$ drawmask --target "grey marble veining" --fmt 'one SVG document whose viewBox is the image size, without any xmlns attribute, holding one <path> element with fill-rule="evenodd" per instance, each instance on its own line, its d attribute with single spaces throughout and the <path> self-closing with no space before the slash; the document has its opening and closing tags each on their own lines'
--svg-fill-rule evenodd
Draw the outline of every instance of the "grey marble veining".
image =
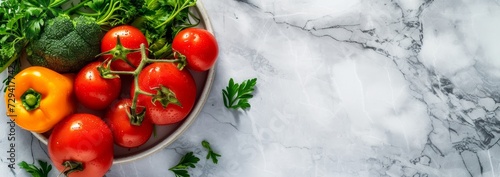
<svg viewBox="0 0 500 177">
<path fill-rule="evenodd" d="M 208 101 L 196 121 L 185 134 L 170 146 L 151 156 L 129 163 L 114 165 L 106 177 L 173 176 L 169 170 L 185 152 L 193 151 L 201 160 L 195 169 L 190 170 L 191 176 L 210 177 L 214 176 L 283 177 L 322 176 L 326 177 L 389 176 L 435 177 L 500 176 L 500 123 L 499 119 L 500 85 L 500 0 L 406 0 L 402 1 L 388 0 L 371 1 L 367 0 L 202 0 L 207 10 L 220 46 L 220 53 L 216 68 L 216 77 Z M 252 107 L 247 111 L 229 111 L 223 105 L 221 91 L 232 77 L 238 82 L 254 77 L 258 78 L 255 97 L 250 100 Z M 48 159 L 46 147 L 27 132 L 16 128 L 16 159 L 31 162 L 37 159 Z M 0 138 L 0 173 L 10 176 L 28 176 L 23 171 L 7 169 L 8 124 L 2 122 Z M 216 166 L 203 158 L 206 152 L 200 145 L 201 140 L 208 140 L 216 152 L 223 154 Z"/>
</svg>

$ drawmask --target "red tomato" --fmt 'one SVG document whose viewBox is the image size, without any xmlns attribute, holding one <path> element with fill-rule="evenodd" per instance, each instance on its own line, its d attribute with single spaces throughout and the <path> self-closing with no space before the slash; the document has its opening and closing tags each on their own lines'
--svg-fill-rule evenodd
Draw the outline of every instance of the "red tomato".
<svg viewBox="0 0 500 177">
<path fill-rule="evenodd" d="M 144 94 L 139 94 L 138 99 L 138 104 L 146 107 L 146 117 L 152 120 L 154 124 L 164 125 L 176 123 L 184 119 L 189 113 L 193 107 L 196 97 L 196 87 L 195 82 L 191 74 L 188 70 L 181 70 L 177 69 L 176 65 L 172 63 L 152 63 L 143 69 L 139 76 L 138 75 L 139 88 L 144 91 L 155 95 L 162 86 L 173 93 L 180 104 L 180 106 L 175 104 L 168 104 L 165 109 L 159 100 L 152 103 L 152 97 Z M 132 86 L 131 92 L 131 96 L 133 99 L 134 86 Z"/>
<path fill-rule="evenodd" d="M 120 36 L 120 41 L 123 46 L 129 49 L 139 49 L 141 44 L 145 44 L 145 47 L 148 48 L 148 43 L 147 39 L 142 32 L 138 29 L 132 26 L 127 25 L 118 26 L 113 28 L 106 33 L 103 38 L 101 44 L 101 52 L 106 52 L 112 49 L 116 46 L 117 40 L 117 36 Z M 135 52 L 127 54 L 127 59 L 136 67 L 133 67 L 121 60 L 117 60 L 112 63 L 110 67 L 114 70 L 125 71 L 133 71 L 139 64 L 141 60 L 141 52 Z M 112 58 L 112 55 L 104 55 L 103 58 L 105 59 Z M 148 55 L 148 50 L 146 50 L 146 55 Z"/>
<path fill-rule="evenodd" d="M 153 125 L 150 119 L 144 118 L 140 125 L 132 125 L 128 113 L 133 102 L 129 99 L 123 99 L 114 103 L 107 112 L 105 118 L 106 123 L 108 124 L 113 133 L 114 142 L 120 146 L 130 148 L 139 146 L 145 143 L 150 137 L 152 133 L 153 129 Z"/>
<path fill-rule="evenodd" d="M 100 118 L 91 114 L 73 114 L 64 119 L 55 126 L 49 138 L 48 145 L 48 149 L 50 158 L 57 169 L 62 172 L 69 169 L 62 164 L 66 162 L 77 162 L 81 163 L 83 169 L 71 172 L 68 177 L 103 177 L 113 164 L 113 139 L 111 130 L 108 127 Z"/>
<path fill-rule="evenodd" d="M 178 33 L 174 38 L 172 43 L 172 47 L 173 51 L 179 52 L 185 56 L 187 60 L 187 68 L 197 71 L 205 71 L 211 68 L 214 64 L 218 55 L 218 45 L 216 40 L 214 36 L 208 31 L 204 29 L 194 28 L 186 28 Z"/>
<path fill-rule="evenodd" d="M 121 88 L 121 78 L 106 79 L 102 77 L 97 69 L 97 68 L 102 62 L 96 61 L 87 65 L 79 71 L 75 79 L 74 84 L 75 94 L 78 101 L 80 103 L 84 106 L 90 109 L 99 110 L 105 109 L 108 106 L 119 96 Z"/>
</svg>

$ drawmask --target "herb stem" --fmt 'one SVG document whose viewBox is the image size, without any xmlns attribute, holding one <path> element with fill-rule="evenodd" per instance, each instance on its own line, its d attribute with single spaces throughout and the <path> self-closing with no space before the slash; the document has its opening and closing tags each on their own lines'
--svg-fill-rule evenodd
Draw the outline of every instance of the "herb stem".
<svg viewBox="0 0 500 177">
<path fill-rule="evenodd" d="M 175 11 L 171 16 L 170 14 L 169 18 L 159 25 L 158 25 L 154 28 L 158 28 L 162 27 L 162 26 L 167 24 L 175 18 L 180 12 L 188 7 L 189 7 L 187 3 L 189 3 L 189 1 L 185 1 L 184 4 L 183 3 L 179 9 L 177 9 L 177 6 Z"/>
<path fill-rule="evenodd" d="M 94 16 L 99 16 L 99 14 L 97 13 L 91 13 L 79 11 L 75 12 L 80 15 L 87 16 L 96 17 Z"/>
<path fill-rule="evenodd" d="M 120 6 L 121 1 L 117 1 L 111 0 L 111 6 L 106 12 L 104 16 L 104 18 L 98 20 L 97 23 L 97 24 L 102 25 L 104 25 L 104 21 L 105 22 L 110 18 L 111 18 L 112 15 L 115 10 L 113 9 L 117 9 L 116 5 Z"/>
</svg>

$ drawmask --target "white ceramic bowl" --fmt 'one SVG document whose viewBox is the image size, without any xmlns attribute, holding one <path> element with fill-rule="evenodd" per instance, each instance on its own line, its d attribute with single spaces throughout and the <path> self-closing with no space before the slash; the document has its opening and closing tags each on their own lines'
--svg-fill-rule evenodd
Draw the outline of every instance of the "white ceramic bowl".
<svg viewBox="0 0 500 177">
<path fill-rule="evenodd" d="M 156 130 L 157 134 L 156 137 L 152 137 L 143 145 L 137 148 L 125 148 L 115 145 L 114 151 L 114 164 L 122 163 L 132 161 L 150 155 L 159 150 L 169 145 L 185 132 L 196 119 L 199 113 L 203 107 L 207 99 L 214 79 L 214 68 L 212 68 L 205 72 L 190 72 L 192 73 L 197 85 L 197 100 L 191 112 L 186 119 L 179 123 L 173 125 L 163 126 L 156 126 Z M 198 0 L 196 6 L 190 9 L 195 14 L 199 17 L 201 21 L 198 27 L 207 29 L 209 31 L 213 34 L 213 30 L 203 4 Z M 48 142 L 48 134 L 33 133 L 33 135 L 46 145 Z M 127 92 L 122 91 L 122 94 L 129 94 Z"/>
</svg>

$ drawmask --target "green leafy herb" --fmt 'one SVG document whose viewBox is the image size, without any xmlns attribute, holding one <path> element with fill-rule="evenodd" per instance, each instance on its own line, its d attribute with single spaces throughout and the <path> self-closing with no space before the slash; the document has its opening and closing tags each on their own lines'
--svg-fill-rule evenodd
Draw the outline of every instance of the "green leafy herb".
<svg viewBox="0 0 500 177">
<path fill-rule="evenodd" d="M 87 0 L 82 4 L 81 2 L 79 5 L 85 8 L 77 8 L 76 13 L 82 15 L 86 16 L 95 17 L 96 23 L 102 26 L 107 27 L 112 27 L 117 25 L 129 23 L 138 13 L 138 11 L 135 4 L 130 1 L 114 0 Z"/>
<path fill-rule="evenodd" d="M 17 0 L 5 0 L 2 2 L 0 2 L 0 72 L 4 71 L 12 62 L 20 57 L 20 53 L 23 48 L 28 42 L 28 37 L 32 37 L 36 36 L 38 27 L 41 25 L 39 21 L 43 16 L 39 18 L 35 17 L 35 15 L 41 15 L 36 7 L 29 7 L 30 4 L 29 1 L 24 1 L 24 3 Z"/>
<path fill-rule="evenodd" d="M 78 3 L 74 3 L 68 10 L 61 6 L 70 2 L 72 0 L 0 0 L 0 73 L 4 70 L 15 60 L 19 58 L 21 54 L 28 44 L 39 39 L 44 30 L 48 19 L 52 19 L 61 15 L 74 15 L 75 13 L 89 17 L 94 18 L 97 24 L 104 26 L 112 26 L 127 23 L 133 19 L 137 13 L 135 6 L 131 1 L 111 0 L 82 0 Z M 81 11 L 84 7 L 87 13 Z M 30 54 L 29 50 L 27 53 Z"/>
<path fill-rule="evenodd" d="M 0 3 L 0 72 L 4 71 L 9 66 L 20 57 L 23 49 L 29 42 L 30 40 L 38 38 L 43 26 L 45 25 L 44 19 L 49 18 L 59 10 L 56 6 L 63 1 L 68 1 L 66 0 L 47 0 L 43 1 L 29 0 L 22 1 L 16 0 L 1 0 Z"/>
<path fill-rule="evenodd" d="M 174 173 L 176 177 L 190 177 L 190 176 L 187 170 L 189 167 L 194 168 L 195 168 L 195 164 L 200 160 L 199 158 L 193 155 L 193 152 L 189 152 L 183 156 L 179 163 L 175 166 L 168 169 Z"/>
<path fill-rule="evenodd" d="M 234 82 L 232 78 L 231 78 L 228 85 L 224 91 L 224 89 L 222 90 L 223 96 L 224 105 L 228 108 L 237 109 L 239 108 L 244 109 L 251 107 L 251 106 L 248 101 L 249 99 L 253 97 L 252 93 L 256 84 L 257 80 L 257 78 L 250 79 L 242 82 L 241 84 L 235 83 Z"/>
<path fill-rule="evenodd" d="M 38 160 L 38 162 L 40 166 L 40 168 L 33 164 L 29 164 L 24 161 L 20 162 L 18 165 L 27 172 L 31 174 L 34 177 L 48 177 L 48 175 L 52 168 L 52 166 L 48 164 L 48 163 L 41 160 Z"/>
<path fill-rule="evenodd" d="M 202 146 L 208 150 L 208 155 L 207 153 L 206 159 L 212 159 L 212 161 L 215 165 L 216 163 L 217 165 L 218 161 L 217 157 L 221 157 L 221 155 L 214 152 L 211 147 L 209 142 L 208 142 L 205 140 L 202 141 Z"/>
<path fill-rule="evenodd" d="M 171 41 L 176 34 L 181 30 L 188 27 L 196 26 L 199 21 L 192 23 L 188 18 L 190 14 L 189 7 L 195 6 L 197 0 L 143 0 L 145 1 L 143 5 L 139 10 L 139 17 L 135 19 L 132 25 L 139 28 L 144 33 L 150 44 L 151 55 L 155 58 L 166 58 L 172 54 L 171 44 L 167 41 Z"/>
<path fill-rule="evenodd" d="M 68 5 L 72 0 L 0 0 L 0 72 L 6 69 L 14 60 L 18 59 L 28 45 L 34 41 L 38 40 L 43 32 L 48 20 L 61 15 L 66 15 L 74 17 L 79 15 L 93 18 L 101 28 L 106 29 L 122 24 L 130 24 L 140 29 L 146 36 L 150 45 L 151 55 L 155 58 L 166 58 L 173 55 L 170 42 L 181 29 L 196 26 L 201 20 L 190 13 L 189 8 L 195 6 L 197 0 L 135 0 L 131 1 L 113 0 L 81 0 L 78 2 L 72 2 L 70 8 L 63 8 L 62 5 Z M 30 51 L 27 51 L 28 55 L 30 55 Z M 195 19 L 193 23 L 191 19 Z"/>
</svg>

